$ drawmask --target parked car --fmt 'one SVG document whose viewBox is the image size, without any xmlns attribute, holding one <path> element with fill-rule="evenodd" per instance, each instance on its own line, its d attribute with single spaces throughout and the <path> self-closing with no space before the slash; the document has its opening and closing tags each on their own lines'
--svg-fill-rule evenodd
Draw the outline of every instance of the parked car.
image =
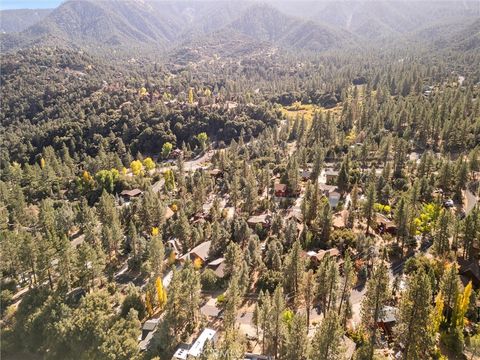
<svg viewBox="0 0 480 360">
<path fill-rule="evenodd" d="M 452 199 L 449 199 L 444 202 L 444 206 L 447 208 L 450 208 L 454 206 L 454 203 Z"/>
</svg>

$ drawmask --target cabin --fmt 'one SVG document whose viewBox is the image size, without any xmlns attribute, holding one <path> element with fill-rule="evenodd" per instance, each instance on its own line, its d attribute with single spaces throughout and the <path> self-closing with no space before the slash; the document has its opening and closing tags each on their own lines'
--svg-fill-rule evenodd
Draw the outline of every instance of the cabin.
<svg viewBox="0 0 480 360">
<path fill-rule="evenodd" d="M 210 176 L 216 179 L 222 177 L 223 175 L 223 171 L 220 169 L 216 168 L 211 170 L 210 169 L 209 174 Z"/>
<path fill-rule="evenodd" d="M 169 157 L 173 159 L 179 158 L 179 157 L 183 156 L 183 152 L 182 150 L 177 148 L 170 152 Z"/>
<path fill-rule="evenodd" d="M 123 190 L 120 194 L 121 197 L 126 201 L 130 201 L 131 199 L 136 198 L 143 194 L 143 192 L 139 189 L 135 188 L 137 189 L 127 190 Z"/>
<path fill-rule="evenodd" d="M 340 251 L 336 248 L 330 248 L 332 249 L 324 250 L 320 250 L 317 252 L 313 251 L 309 251 L 305 253 L 308 258 L 309 258 L 312 265 L 317 266 L 319 265 L 321 261 L 326 257 L 324 256 L 329 256 L 334 258 L 338 260 L 340 256 Z"/>
<path fill-rule="evenodd" d="M 338 187 L 335 185 L 320 184 L 319 186 L 319 190 L 323 193 L 322 194 L 328 197 L 331 193 L 336 192 L 338 192 Z"/>
<path fill-rule="evenodd" d="M 333 184 L 337 182 L 339 171 L 331 169 L 326 169 L 325 172 L 326 183 L 329 184 Z"/>
<path fill-rule="evenodd" d="M 211 244 L 211 241 L 207 241 L 200 244 L 195 247 L 189 252 L 189 256 L 192 261 L 196 261 L 200 260 L 202 265 L 205 263 L 208 258 L 208 256 Z"/>
<path fill-rule="evenodd" d="M 244 360 L 271 360 L 274 359 L 270 356 L 258 354 L 250 353 L 245 353 L 244 356 Z"/>
<path fill-rule="evenodd" d="M 356 349 L 356 345 L 354 341 L 348 337 L 347 336 L 343 336 L 343 340 L 345 352 L 344 357 L 347 360 L 349 360 L 353 358 Z"/>
<path fill-rule="evenodd" d="M 164 220 L 165 218 L 165 220 L 169 220 L 174 214 L 173 210 L 169 207 L 167 206 L 165 210 Z"/>
<path fill-rule="evenodd" d="M 334 229 L 341 229 L 346 227 L 347 226 L 347 222 L 349 215 L 349 211 L 347 210 L 343 210 L 334 214 L 333 213 L 332 221 L 332 225 Z"/>
<path fill-rule="evenodd" d="M 298 234 L 298 238 L 300 237 L 304 229 L 303 218 L 303 216 L 300 210 L 294 208 L 290 208 L 285 218 L 286 221 L 292 220 L 295 222 Z"/>
<path fill-rule="evenodd" d="M 139 347 L 141 351 L 146 351 L 148 348 L 155 332 L 159 323 L 160 319 L 158 318 L 154 318 L 156 319 L 150 319 L 145 322 L 142 327 L 142 333 L 140 338 Z"/>
<path fill-rule="evenodd" d="M 215 274 L 218 278 L 223 278 L 225 275 L 225 269 L 226 265 L 224 256 L 220 258 L 216 259 L 208 263 L 207 267 L 213 270 Z"/>
<path fill-rule="evenodd" d="M 393 336 L 393 329 L 395 325 L 397 320 L 396 318 L 398 311 L 399 310 L 395 307 L 389 306 L 384 306 L 382 313 L 380 317 L 377 322 L 377 326 L 384 331 L 385 335 L 390 338 Z"/>
<path fill-rule="evenodd" d="M 461 258 L 458 260 L 459 268 L 459 272 L 460 278 L 463 284 L 466 285 L 471 281 L 474 289 L 480 289 L 480 266 L 477 260 L 468 260 Z"/>
<path fill-rule="evenodd" d="M 264 214 L 252 216 L 247 220 L 247 224 L 252 228 L 254 229 L 259 225 L 263 228 L 269 228 L 271 224 L 272 215 L 265 213 Z"/>
<path fill-rule="evenodd" d="M 375 221 L 376 223 L 377 231 L 381 234 L 385 233 L 396 234 L 397 228 L 394 222 L 383 215 L 379 213 L 376 213 L 376 217 Z"/>
<path fill-rule="evenodd" d="M 163 189 L 165 182 L 165 178 L 162 177 L 162 178 L 153 184 L 152 187 L 153 192 L 157 193 L 161 190 Z"/>
<path fill-rule="evenodd" d="M 286 184 L 276 183 L 274 186 L 274 192 L 276 197 L 286 197 L 287 195 L 287 186 Z"/>
</svg>

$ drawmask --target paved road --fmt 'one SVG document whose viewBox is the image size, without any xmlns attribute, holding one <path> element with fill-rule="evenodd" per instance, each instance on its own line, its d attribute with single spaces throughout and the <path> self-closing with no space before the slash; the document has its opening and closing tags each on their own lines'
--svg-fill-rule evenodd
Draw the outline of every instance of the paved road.
<svg viewBox="0 0 480 360">
<path fill-rule="evenodd" d="M 205 166 L 205 163 L 208 163 L 211 159 L 214 154 L 214 153 L 219 150 L 210 150 L 208 151 L 202 155 L 194 159 L 190 160 L 184 162 L 184 167 L 185 171 L 190 172 L 192 172 Z M 170 166 L 165 166 L 157 168 L 157 172 L 162 173 L 166 171 L 167 170 L 174 170 L 178 167 L 175 163 Z"/>
<path fill-rule="evenodd" d="M 466 215 L 467 214 L 469 214 L 473 209 L 477 203 L 478 201 L 478 199 L 475 194 L 474 194 L 467 188 L 465 192 L 465 197 L 466 199 L 464 207 Z"/>
</svg>

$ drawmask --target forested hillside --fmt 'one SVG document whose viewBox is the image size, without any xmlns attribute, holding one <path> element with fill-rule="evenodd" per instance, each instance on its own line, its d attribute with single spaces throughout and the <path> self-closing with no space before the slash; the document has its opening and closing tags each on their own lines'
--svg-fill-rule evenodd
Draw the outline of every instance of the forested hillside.
<svg viewBox="0 0 480 360">
<path fill-rule="evenodd" d="M 480 64 L 478 21 L 473 3 L 391 2 L 227 2 L 77 1 L 69 0 L 21 33 L 2 35 L 1 75 L 0 186 L 1 357 L 7 359 L 109 359 L 113 360 L 186 359 L 218 360 L 273 359 L 283 360 L 476 359 L 480 354 Z"/>
</svg>

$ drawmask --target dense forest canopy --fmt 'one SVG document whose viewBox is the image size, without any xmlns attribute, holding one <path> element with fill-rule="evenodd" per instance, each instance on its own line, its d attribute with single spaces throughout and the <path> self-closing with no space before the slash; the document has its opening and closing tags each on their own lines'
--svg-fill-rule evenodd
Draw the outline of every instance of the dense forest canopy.
<svg viewBox="0 0 480 360">
<path fill-rule="evenodd" d="M 29 359 L 181 359 L 185 353 L 207 360 L 252 359 L 251 353 L 281 360 L 316 359 L 425 359 L 458 359 L 479 357 L 480 231 L 480 40 L 478 3 L 381 1 L 317 2 L 104 1 L 70 0 L 28 22 L 24 11 L 12 17 L 1 39 L 0 213 L 2 357 Z"/>
</svg>

